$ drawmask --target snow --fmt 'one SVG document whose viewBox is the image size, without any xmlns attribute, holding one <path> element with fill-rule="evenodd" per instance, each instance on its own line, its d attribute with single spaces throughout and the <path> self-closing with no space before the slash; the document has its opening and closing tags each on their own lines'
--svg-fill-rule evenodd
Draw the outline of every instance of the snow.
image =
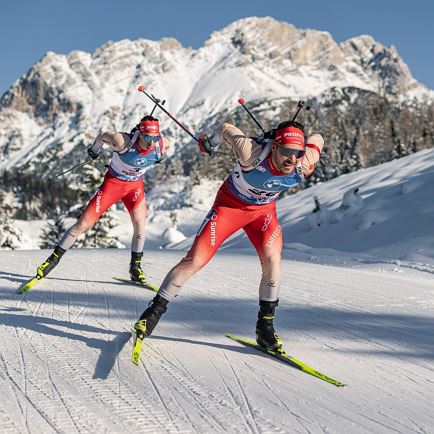
<svg viewBox="0 0 434 434">
<path fill-rule="evenodd" d="M 48 278 L 23 297 L 14 292 L 49 254 L 47 250 L 0 251 L 0 432 L 94 432 L 193 432 L 434 433 L 433 395 L 434 325 L 434 203 L 431 196 L 434 183 L 434 150 L 427 150 L 383 165 L 346 175 L 282 199 L 277 205 L 284 237 L 280 302 L 276 315 L 275 326 L 289 354 L 347 385 L 344 389 L 335 387 L 229 340 L 224 334 L 228 332 L 254 339 L 260 269 L 255 252 L 242 235 L 235 236 L 200 273 L 190 280 L 179 297 L 173 301 L 151 338 L 145 340 L 140 366 L 131 364 L 130 328 L 153 296 L 152 292 L 113 281 L 112 276 L 127 276 L 129 250 L 79 249 L 69 251 Z M 210 204 L 215 184 L 206 187 L 194 186 L 188 197 L 178 198 L 177 225 L 182 234 L 193 235 Z M 186 253 L 180 250 L 146 248 L 143 263 L 151 283 L 160 284 L 166 274 Z M 154 191 L 154 222 L 147 228 L 155 234 L 164 230 L 159 214 L 165 215 L 167 227 L 176 230 L 164 205 L 175 202 L 184 184 L 182 178 L 178 186 Z M 308 221 L 316 222 L 313 197 L 317 195 L 321 210 L 327 210 L 328 220 L 309 226 Z M 31 222 L 28 229 L 34 233 L 38 222 Z"/>
<path fill-rule="evenodd" d="M 47 255 L 47 251 L 0 252 L 2 267 L 0 326 L 1 347 L 0 430 L 4 432 L 321 432 L 359 433 L 378 432 L 432 432 L 434 423 L 430 400 L 434 392 L 432 377 L 433 339 L 433 295 L 432 274 L 403 269 L 401 273 L 377 263 L 366 265 L 363 269 L 287 259 L 283 261 L 283 283 L 276 326 L 291 355 L 348 384 L 347 388 L 339 389 L 230 341 L 224 335 L 227 331 L 253 338 L 257 304 L 258 262 L 255 256 L 244 251 L 219 253 L 209 266 L 190 282 L 182 295 L 170 305 L 154 336 L 145 342 L 141 364 L 137 367 L 130 362 L 131 348 L 128 329 L 153 295 L 140 288 L 116 283 L 110 275 L 125 275 L 129 258 L 127 251 L 76 250 L 52 273 L 52 277 L 22 298 L 13 292 Z M 145 261 L 151 281 L 161 282 L 166 271 L 182 257 L 181 251 L 147 251 Z"/>
</svg>

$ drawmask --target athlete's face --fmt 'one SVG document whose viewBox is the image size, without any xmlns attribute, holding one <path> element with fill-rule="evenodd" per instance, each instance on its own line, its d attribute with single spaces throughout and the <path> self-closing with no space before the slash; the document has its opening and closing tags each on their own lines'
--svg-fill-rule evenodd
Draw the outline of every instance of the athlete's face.
<svg viewBox="0 0 434 434">
<path fill-rule="evenodd" d="M 285 174 L 291 173 L 294 169 L 298 161 L 300 161 L 305 152 L 298 149 L 292 148 L 287 145 L 274 143 L 272 147 L 272 155 L 271 155 L 274 166 L 281 172 Z"/>
<path fill-rule="evenodd" d="M 151 149 L 155 147 L 158 141 L 151 140 L 155 137 L 150 138 L 152 137 L 150 136 L 149 136 L 141 134 L 139 137 L 139 145 L 142 149 L 147 150 Z"/>
</svg>

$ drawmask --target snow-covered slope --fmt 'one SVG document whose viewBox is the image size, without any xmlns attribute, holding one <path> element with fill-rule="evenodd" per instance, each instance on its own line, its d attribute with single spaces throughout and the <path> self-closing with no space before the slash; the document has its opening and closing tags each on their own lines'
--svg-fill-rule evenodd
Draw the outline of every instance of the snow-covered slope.
<svg viewBox="0 0 434 434">
<path fill-rule="evenodd" d="M 342 264 L 338 267 L 316 262 L 283 260 L 283 282 L 276 320 L 276 327 L 290 354 L 349 385 L 340 389 L 234 343 L 224 336 L 227 331 L 253 338 L 257 307 L 257 288 L 260 276 L 258 259 L 250 253 L 223 251 L 198 275 L 189 282 L 183 293 L 171 303 L 153 337 L 145 341 L 141 363 L 137 368 L 130 360 L 132 347 L 128 330 L 153 295 L 136 287 L 116 283 L 110 276 L 126 274 L 129 258 L 128 252 L 115 250 L 77 250 L 70 252 L 49 278 L 24 297 L 14 294 L 17 287 L 47 255 L 48 251 L 31 251 L 0 252 L 0 429 L 1 433 L 108 432 L 213 432 L 246 433 L 272 432 L 349 433 L 430 433 L 434 428 L 431 400 L 434 393 L 433 372 L 433 274 L 403 268 L 396 274 L 395 267 L 376 262 L 357 268 Z M 167 271 L 183 256 L 180 251 L 146 251 L 145 262 L 150 279 L 158 285 Z"/>
<path fill-rule="evenodd" d="M 228 340 L 224 333 L 231 332 L 253 339 L 261 268 L 253 249 L 240 234 L 233 238 L 199 274 L 189 281 L 181 295 L 172 302 L 152 338 L 145 341 L 140 367 L 131 363 L 130 325 L 137 319 L 153 295 L 149 291 L 115 282 L 112 276 L 127 276 L 129 250 L 71 250 L 48 278 L 23 297 L 15 293 L 17 287 L 34 273 L 36 268 L 48 255 L 49 251 L 0 251 L 0 432 L 78 432 L 240 432 L 428 433 L 434 430 L 431 400 L 434 393 L 433 371 L 434 283 L 434 207 L 433 203 L 434 151 L 428 150 L 380 166 L 350 174 L 282 199 L 278 204 L 284 239 L 280 303 L 274 323 L 290 354 L 348 385 L 341 390 Z M 214 184 L 193 189 L 188 197 L 178 197 L 176 187 L 156 189 L 148 232 L 162 234 L 164 222 L 170 222 L 170 204 L 177 199 L 190 224 L 184 231 L 190 236 L 204 217 Z M 143 265 L 151 282 L 159 285 L 170 268 L 182 258 L 184 251 L 146 249 Z M 312 214 L 314 194 L 318 197 L 319 211 Z M 185 200 L 196 205 L 182 208 Z"/>
</svg>

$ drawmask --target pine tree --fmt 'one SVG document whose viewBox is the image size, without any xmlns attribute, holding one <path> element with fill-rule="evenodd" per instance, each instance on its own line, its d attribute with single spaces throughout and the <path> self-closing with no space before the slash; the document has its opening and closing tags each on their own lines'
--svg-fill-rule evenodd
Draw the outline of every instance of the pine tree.
<svg viewBox="0 0 434 434">
<path fill-rule="evenodd" d="M 40 248 L 51 248 L 56 245 L 64 234 L 66 230 L 63 214 L 61 212 L 59 208 L 54 208 L 49 214 L 49 219 L 46 226 L 42 231 L 40 238 L 41 242 L 39 243 Z"/>
<path fill-rule="evenodd" d="M 6 204 L 5 194 L 0 192 L 0 208 L 2 209 L 2 213 L 0 216 L 0 249 L 14 250 L 19 248 L 22 240 L 22 234 L 20 230 L 16 228 L 12 220 L 11 221 L 11 216 L 13 209 L 10 205 Z"/>
<path fill-rule="evenodd" d="M 118 237 L 110 235 L 111 231 L 118 225 L 114 213 L 109 209 L 103 214 L 93 227 L 89 229 L 86 233 L 81 235 L 77 240 L 74 247 L 79 248 L 94 248 L 98 247 L 103 248 L 124 248 L 123 244 L 119 241 Z M 86 190 L 82 192 L 83 203 L 86 199 L 87 201 L 88 192 L 96 189 L 101 183 L 101 172 L 93 166 L 84 167 L 84 171 L 87 176 L 86 181 Z"/>
</svg>

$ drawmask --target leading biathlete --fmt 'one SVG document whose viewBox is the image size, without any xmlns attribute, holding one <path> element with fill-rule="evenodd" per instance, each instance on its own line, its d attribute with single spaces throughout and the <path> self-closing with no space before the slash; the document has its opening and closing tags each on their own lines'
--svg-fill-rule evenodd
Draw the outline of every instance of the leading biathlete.
<svg viewBox="0 0 434 434">
<path fill-rule="evenodd" d="M 267 141 L 262 138 L 249 138 L 239 129 L 228 123 L 223 124 L 209 136 L 200 136 L 199 147 L 202 152 L 215 153 L 223 142 L 231 147 L 237 158 L 238 162 L 217 193 L 214 204 L 199 229 L 193 245 L 187 254 L 166 276 L 156 296 L 135 324 L 134 328 L 139 339 L 150 335 L 170 302 L 180 291 L 186 282 L 190 278 L 209 262 L 221 244 L 231 235 L 242 228 L 256 249 L 262 268 L 262 276 L 259 287 L 259 311 L 256 326 L 256 336 L 258 344 L 268 349 L 279 350 L 283 344 L 274 330 L 273 321 L 279 298 L 282 239 L 281 229 L 276 214 L 276 200 L 281 192 L 301 184 L 304 176 L 311 175 L 320 156 L 324 143 L 323 137 L 319 134 L 312 134 L 305 143 L 304 127 L 298 122 L 287 121 L 279 124 L 275 133 L 275 138 Z"/>
</svg>

